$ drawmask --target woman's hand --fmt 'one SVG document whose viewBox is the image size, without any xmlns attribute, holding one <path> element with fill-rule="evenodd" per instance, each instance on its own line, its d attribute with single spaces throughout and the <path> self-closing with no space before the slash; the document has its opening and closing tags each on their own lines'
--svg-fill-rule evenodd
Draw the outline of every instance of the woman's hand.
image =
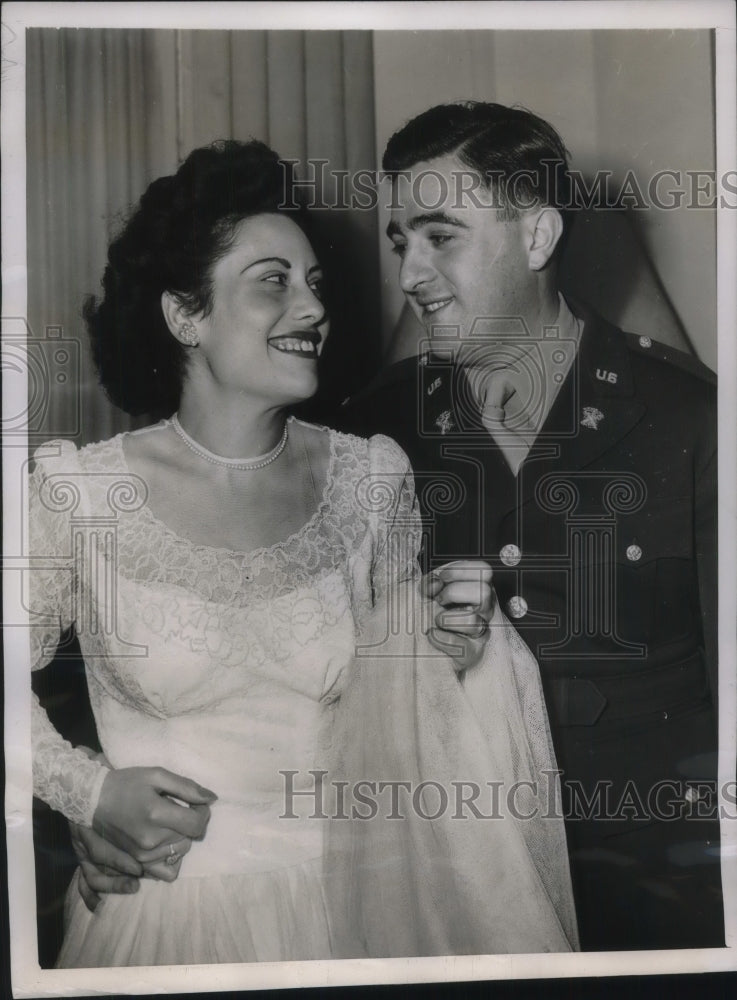
<svg viewBox="0 0 737 1000">
<path fill-rule="evenodd" d="M 423 597 L 432 598 L 437 609 L 434 617 L 435 627 L 428 632 L 428 637 L 433 646 L 451 657 L 458 673 L 475 665 L 481 657 L 488 638 L 488 624 L 494 612 L 496 599 L 492 584 L 493 569 L 483 560 L 460 560 L 449 563 L 426 575 L 421 582 L 421 592 Z"/>
<path fill-rule="evenodd" d="M 181 838 L 155 850 L 142 855 L 138 861 L 103 838 L 93 830 L 69 823 L 72 845 L 80 863 L 78 889 L 88 909 L 94 913 L 104 893 L 131 894 L 138 891 L 140 877 L 146 877 L 172 882 L 178 877 L 184 855 L 190 850 L 192 842 L 189 838 Z M 171 857 L 178 859 L 171 864 Z"/>
<path fill-rule="evenodd" d="M 109 771 L 104 780 L 93 820 L 93 829 L 114 846 L 121 849 L 138 862 L 150 861 L 153 852 L 171 856 L 169 845 L 175 844 L 183 838 L 200 839 L 204 836 L 210 816 L 209 806 L 218 798 L 215 794 L 192 781 L 162 768 L 133 767 Z"/>
</svg>

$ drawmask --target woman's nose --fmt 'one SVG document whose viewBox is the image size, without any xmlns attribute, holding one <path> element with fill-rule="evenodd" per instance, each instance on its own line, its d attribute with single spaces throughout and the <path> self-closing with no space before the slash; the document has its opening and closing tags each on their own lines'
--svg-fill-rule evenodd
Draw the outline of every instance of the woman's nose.
<svg viewBox="0 0 737 1000">
<path fill-rule="evenodd" d="M 312 287 L 306 285 L 299 291 L 297 300 L 294 307 L 295 315 L 302 320 L 306 320 L 313 325 L 317 326 L 323 323 L 327 318 L 325 306 L 319 296 Z"/>
</svg>

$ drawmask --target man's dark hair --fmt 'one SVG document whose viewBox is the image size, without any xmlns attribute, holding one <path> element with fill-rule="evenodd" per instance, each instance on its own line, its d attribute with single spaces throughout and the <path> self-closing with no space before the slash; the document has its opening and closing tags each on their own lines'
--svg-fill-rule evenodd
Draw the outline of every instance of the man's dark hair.
<svg viewBox="0 0 737 1000">
<path fill-rule="evenodd" d="M 496 193 L 500 218 L 518 218 L 520 207 L 530 207 L 534 204 L 550 205 L 564 211 L 569 205 L 568 153 L 559 135 L 549 123 L 525 109 L 508 107 L 494 103 L 464 101 L 433 107 L 414 118 L 391 136 L 385 151 L 382 165 L 387 174 L 408 170 L 420 163 L 453 153 L 465 165 L 480 175 L 488 187 Z"/>
<path fill-rule="evenodd" d="M 192 151 L 173 176 L 161 177 L 150 185 L 120 234 L 111 243 L 103 279 L 103 298 L 86 300 L 84 312 L 100 381 L 112 402 L 132 415 L 168 416 L 178 408 L 186 363 L 186 350 L 169 331 L 161 307 L 161 294 L 167 290 L 178 298 L 190 314 L 209 314 L 212 308 L 212 268 L 231 247 L 238 222 L 258 214 L 286 211 L 304 229 L 306 221 L 304 210 L 297 206 L 292 169 L 262 142 L 225 140 Z"/>
</svg>

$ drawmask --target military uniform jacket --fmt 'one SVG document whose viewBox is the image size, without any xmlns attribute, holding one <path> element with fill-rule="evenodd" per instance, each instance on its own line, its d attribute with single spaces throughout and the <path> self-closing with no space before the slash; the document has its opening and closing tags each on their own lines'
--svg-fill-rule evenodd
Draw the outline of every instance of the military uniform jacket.
<svg viewBox="0 0 737 1000">
<path fill-rule="evenodd" d="M 474 415 L 462 370 L 431 358 L 411 359 L 393 366 L 344 408 L 348 426 L 361 433 L 390 433 L 408 453 L 414 469 L 427 532 L 425 563 L 433 567 L 454 558 L 480 556 L 492 563 L 497 596 L 540 663 L 552 727 L 572 729 L 577 740 L 659 724 L 715 700 L 717 688 L 716 617 L 716 377 L 698 361 L 648 338 L 628 335 L 586 312 L 579 352 L 528 455 L 515 478 L 500 451 Z M 558 738 L 560 762 L 577 772 L 570 735 Z M 653 771 L 674 774 L 677 762 L 661 760 Z M 714 751 L 713 731 L 709 742 L 697 752 Z"/>
</svg>

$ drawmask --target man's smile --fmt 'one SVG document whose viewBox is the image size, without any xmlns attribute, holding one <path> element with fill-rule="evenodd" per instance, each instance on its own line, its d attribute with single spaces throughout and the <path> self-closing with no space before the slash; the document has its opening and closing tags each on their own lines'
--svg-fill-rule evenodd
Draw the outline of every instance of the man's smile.
<svg viewBox="0 0 737 1000">
<path fill-rule="evenodd" d="M 417 300 L 417 303 L 422 310 L 423 315 L 432 315 L 453 301 L 453 297 L 447 297 L 447 298 L 428 300 Z"/>
</svg>

